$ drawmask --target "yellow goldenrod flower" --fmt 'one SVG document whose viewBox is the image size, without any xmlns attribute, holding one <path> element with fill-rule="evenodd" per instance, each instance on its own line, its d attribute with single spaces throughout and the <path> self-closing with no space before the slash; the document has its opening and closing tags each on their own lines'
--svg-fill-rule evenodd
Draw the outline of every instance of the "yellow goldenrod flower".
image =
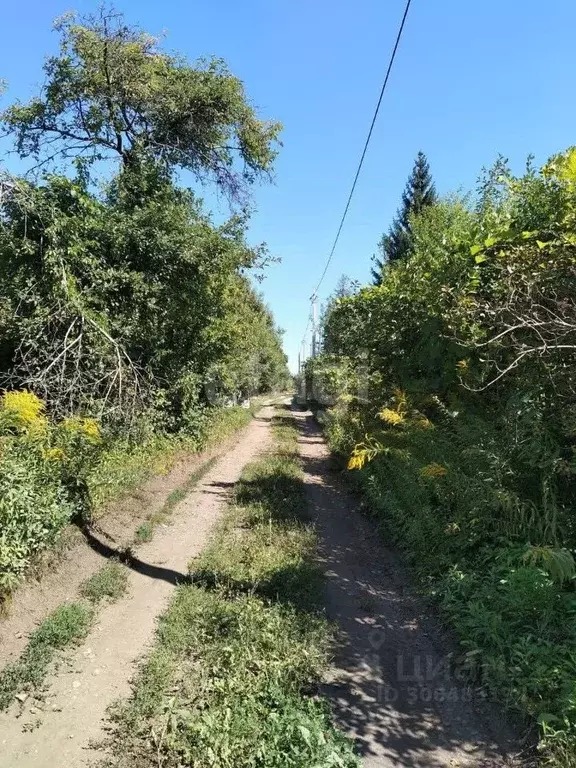
<svg viewBox="0 0 576 768">
<path fill-rule="evenodd" d="M 385 408 L 379 412 L 378 416 L 384 421 L 388 423 L 393 425 L 402 423 L 405 420 L 401 413 L 398 412 L 389 408 Z"/>
<path fill-rule="evenodd" d="M 43 401 L 34 394 L 26 390 L 19 391 L 6 391 L 2 397 L 1 404 L 1 410 L 5 412 L 13 426 L 19 429 L 26 430 L 32 428 L 36 431 L 42 431 L 45 427 L 47 422 L 43 414 L 45 407 Z"/>
<path fill-rule="evenodd" d="M 365 455 L 355 455 L 353 454 L 350 458 L 347 467 L 350 470 L 357 469 L 361 469 L 365 462 Z"/>
<path fill-rule="evenodd" d="M 94 418 L 73 416 L 65 419 L 62 424 L 63 429 L 69 432 L 78 434 L 86 438 L 91 442 L 97 443 L 101 438 L 101 431 L 98 423 Z"/>
</svg>

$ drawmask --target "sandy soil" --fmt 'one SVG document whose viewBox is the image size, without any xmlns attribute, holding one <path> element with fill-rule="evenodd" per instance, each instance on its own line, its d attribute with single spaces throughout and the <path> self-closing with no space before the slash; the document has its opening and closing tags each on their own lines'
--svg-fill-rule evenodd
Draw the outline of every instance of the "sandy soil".
<svg viewBox="0 0 576 768">
<path fill-rule="evenodd" d="M 187 573 L 188 562 L 200 552 L 220 514 L 232 485 L 237 481 L 245 464 L 268 445 L 272 408 L 265 408 L 246 429 L 235 446 L 215 463 L 196 487 L 174 510 L 173 524 L 157 531 L 151 542 L 138 548 L 137 558 L 130 563 L 129 591 L 125 598 L 101 611 L 97 623 L 84 643 L 47 682 L 48 696 L 42 705 L 29 699 L 20 711 L 16 703 L 12 711 L 0 715 L 0 768 L 81 768 L 99 754 L 92 747 L 104 734 L 106 709 L 116 698 L 128 696 L 135 663 L 145 652 L 153 638 L 157 616 L 163 612 L 175 586 Z M 96 536 L 91 550 L 79 560 L 68 559 L 63 572 L 77 584 L 91 569 L 95 571 L 114 550 L 106 538 Z M 49 579 L 45 579 L 35 590 L 54 605 L 62 601 L 62 592 L 57 600 L 52 599 Z M 23 616 L 21 626 L 27 623 Z"/>
</svg>

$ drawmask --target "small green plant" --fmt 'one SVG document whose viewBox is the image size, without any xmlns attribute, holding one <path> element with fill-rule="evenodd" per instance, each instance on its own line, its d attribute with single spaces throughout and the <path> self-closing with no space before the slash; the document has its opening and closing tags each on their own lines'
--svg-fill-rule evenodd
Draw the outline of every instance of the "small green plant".
<svg viewBox="0 0 576 768">
<path fill-rule="evenodd" d="M 550 576 L 555 581 L 561 584 L 573 580 L 576 575 L 574 558 L 571 552 L 565 549 L 560 549 L 549 547 L 539 547 L 529 546 L 524 554 L 524 561 L 536 567 L 541 566 Z"/>
<path fill-rule="evenodd" d="M 117 600 L 126 593 L 128 586 L 128 572 L 126 567 L 118 562 L 110 561 L 80 585 L 80 594 L 94 603 L 97 603 L 104 599 L 113 601 Z"/>
<path fill-rule="evenodd" d="M 146 543 L 152 540 L 153 536 L 154 526 L 152 521 L 148 520 L 144 522 L 137 528 L 134 539 L 136 544 L 141 544 Z"/>
<path fill-rule="evenodd" d="M 198 469 L 191 473 L 182 486 L 173 490 L 168 496 L 162 508 L 157 512 L 150 515 L 148 519 L 141 524 L 136 531 L 134 539 L 136 544 L 142 544 L 151 541 L 154 535 L 154 529 L 159 525 L 164 525 L 168 523 L 172 512 L 179 502 L 183 500 L 204 475 L 207 473 L 217 460 L 217 457 L 213 457 L 203 464 Z"/>
<path fill-rule="evenodd" d="M 0 710 L 5 709 L 11 704 L 16 694 L 32 691 L 41 685 L 57 652 L 77 643 L 87 635 L 93 618 L 93 609 L 81 603 L 70 603 L 61 606 L 48 616 L 31 635 L 26 649 L 17 661 L 9 664 L 0 671 Z"/>
</svg>

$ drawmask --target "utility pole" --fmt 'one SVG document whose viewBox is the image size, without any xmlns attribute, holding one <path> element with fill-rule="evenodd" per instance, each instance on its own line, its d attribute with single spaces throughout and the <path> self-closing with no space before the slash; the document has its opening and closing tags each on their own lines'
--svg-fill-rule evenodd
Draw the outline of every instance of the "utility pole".
<svg viewBox="0 0 576 768">
<path fill-rule="evenodd" d="M 318 340 L 317 317 L 317 295 L 313 293 L 312 300 L 312 357 L 316 357 L 318 353 Z"/>
<path fill-rule="evenodd" d="M 300 349 L 298 357 L 299 365 L 299 374 L 303 374 L 305 369 L 306 355 L 306 345 L 304 337 L 301 342 Z M 298 393 L 299 399 L 300 397 L 299 403 L 300 401 L 303 405 L 306 401 L 306 385 L 305 380 L 303 376 L 301 376 L 299 383 L 300 388 Z"/>
</svg>

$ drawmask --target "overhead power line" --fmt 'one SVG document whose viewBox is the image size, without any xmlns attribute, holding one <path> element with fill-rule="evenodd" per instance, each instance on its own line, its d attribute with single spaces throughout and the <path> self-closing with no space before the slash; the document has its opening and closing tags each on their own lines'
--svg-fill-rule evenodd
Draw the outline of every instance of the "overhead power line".
<svg viewBox="0 0 576 768">
<path fill-rule="evenodd" d="M 407 0 L 392 52 L 389 61 L 384 80 L 381 88 L 376 106 L 350 191 L 337 231 L 332 247 L 320 278 L 311 297 L 312 302 L 317 295 L 331 262 L 337 246 L 343 226 L 345 222 L 367 151 L 392 69 L 412 0 Z M 304 333 L 301 344 L 304 344 L 307 332 L 312 318 L 310 314 Z"/>
<path fill-rule="evenodd" d="M 388 65 L 386 73 L 363 149 L 354 178 L 344 211 L 330 252 L 323 271 L 314 291 L 312 296 L 317 295 L 319 289 L 323 281 L 335 252 L 357 183 L 372 135 L 382 101 L 388 82 L 404 28 L 412 0 L 407 0 L 402 18 Z"/>
</svg>

